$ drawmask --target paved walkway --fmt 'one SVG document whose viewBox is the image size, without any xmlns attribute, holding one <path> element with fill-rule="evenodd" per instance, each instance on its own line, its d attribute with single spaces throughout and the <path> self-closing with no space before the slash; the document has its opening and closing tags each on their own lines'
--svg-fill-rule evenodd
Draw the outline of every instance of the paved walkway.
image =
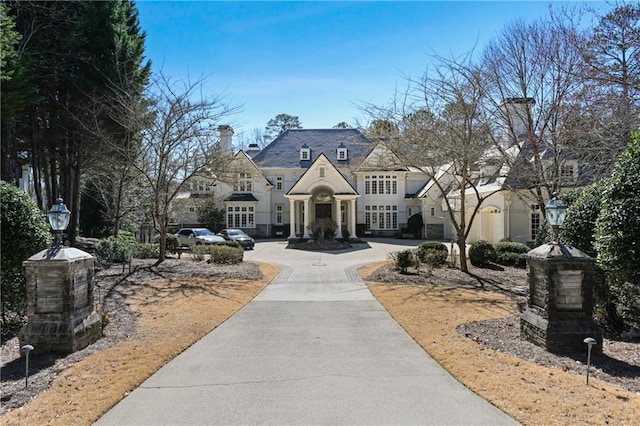
<svg viewBox="0 0 640 426">
<path fill-rule="evenodd" d="M 261 294 L 227 321 L 162 368 L 99 420 L 98 425 L 152 424 L 227 425 L 250 424 L 298 425 L 303 424 L 341 424 L 486 425 L 517 424 L 514 420 L 464 387 L 432 360 L 390 316 L 373 297 L 355 271 L 357 266 L 386 258 L 388 252 L 403 248 L 384 240 L 370 243 L 370 247 L 338 254 L 287 250 L 282 242 L 259 242 L 254 251 L 246 252 L 246 259 L 278 264 L 282 271 Z M 397 245 L 410 242 L 398 240 Z"/>
</svg>

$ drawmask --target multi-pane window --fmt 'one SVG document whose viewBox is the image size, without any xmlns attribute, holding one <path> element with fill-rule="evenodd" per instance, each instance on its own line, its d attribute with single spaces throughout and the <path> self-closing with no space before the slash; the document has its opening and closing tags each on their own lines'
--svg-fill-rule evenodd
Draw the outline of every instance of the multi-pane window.
<svg viewBox="0 0 640 426">
<path fill-rule="evenodd" d="M 561 167 L 561 177 L 562 181 L 567 182 L 572 182 L 574 179 L 574 165 L 570 164 L 566 164 Z"/>
<path fill-rule="evenodd" d="M 229 205 L 227 208 L 227 228 L 255 228 L 254 215 L 254 206 L 240 205 Z"/>
<path fill-rule="evenodd" d="M 305 145 L 300 149 L 300 160 L 310 160 L 310 148 Z"/>
<path fill-rule="evenodd" d="M 275 206 L 276 214 L 275 223 L 278 224 L 282 224 L 283 222 L 283 206 L 282 204 L 278 204 Z"/>
<path fill-rule="evenodd" d="M 540 220 L 541 218 L 539 205 L 535 204 L 531 206 L 532 213 L 531 211 L 531 239 L 535 241 L 538 233 L 540 229 Z"/>
<path fill-rule="evenodd" d="M 430 207 L 430 215 L 431 217 L 435 217 L 435 209 L 436 211 L 435 207 Z"/>
<path fill-rule="evenodd" d="M 341 217 L 341 223 L 344 224 L 346 223 L 346 207 L 345 205 L 341 205 L 340 207 L 341 213 L 340 211 Z"/>
<path fill-rule="evenodd" d="M 375 205 L 369 206 L 368 204 L 365 208 L 365 221 L 368 229 L 374 229 L 387 230 L 398 229 L 398 225 L 397 206 L 393 205 Z"/>
<path fill-rule="evenodd" d="M 369 175 L 365 177 L 365 194 L 382 195 L 393 195 L 397 194 L 397 175 Z"/>
<path fill-rule="evenodd" d="M 371 215 L 370 206 L 366 205 L 368 206 L 365 206 L 365 222 L 367 226 L 367 229 L 371 229 Z"/>
<path fill-rule="evenodd" d="M 337 159 L 340 160 L 346 160 L 347 158 L 347 148 L 338 148 L 337 151 Z"/>
<path fill-rule="evenodd" d="M 238 178 L 237 183 L 234 188 L 235 191 L 242 192 L 248 192 L 252 191 L 252 179 L 251 174 L 242 172 L 238 174 Z"/>
<path fill-rule="evenodd" d="M 187 184 L 187 188 L 194 192 L 209 191 L 211 190 L 211 183 L 208 182 L 203 180 L 195 180 Z"/>
<path fill-rule="evenodd" d="M 283 177 L 281 176 L 277 176 L 276 179 L 276 190 L 281 191 L 283 190 Z"/>
</svg>

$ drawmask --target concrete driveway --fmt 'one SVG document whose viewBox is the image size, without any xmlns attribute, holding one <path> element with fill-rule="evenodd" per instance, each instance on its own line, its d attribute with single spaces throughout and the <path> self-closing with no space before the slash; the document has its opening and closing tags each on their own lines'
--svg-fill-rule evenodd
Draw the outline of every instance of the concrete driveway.
<svg viewBox="0 0 640 426">
<path fill-rule="evenodd" d="M 246 252 L 245 259 L 277 264 L 282 271 L 262 293 L 227 321 L 162 368 L 99 420 L 98 425 L 151 424 L 227 425 L 254 424 L 294 425 L 305 424 L 339 424 L 486 425 L 517 424 L 514 420 L 464 387 L 432 360 L 390 316 L 373 297 L 355 271 L 359 265 L 386 259 L 389 252 L 402 249 L 404 244 L 416 245 L 415 241 L 377 240 L 351 251 L 326 253 L 291 250 L 283 242 L 257 242 L 255 250 Z"/>
</svg>

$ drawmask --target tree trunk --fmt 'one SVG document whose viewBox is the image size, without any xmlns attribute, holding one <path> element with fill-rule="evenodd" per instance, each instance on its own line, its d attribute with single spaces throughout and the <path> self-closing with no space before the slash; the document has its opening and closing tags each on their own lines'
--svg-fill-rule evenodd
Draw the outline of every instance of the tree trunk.
<svg viewBox="0 0 640 426">
<path fill-rule="evenodd" d="M 461 228 L 457 235 L 457 243 L 459 250 L 460 270 L 465 273 L 469 273 L 467 261 L 466 246 L 466 238 L 465 234 L 464 229 Z"/>
</svg>

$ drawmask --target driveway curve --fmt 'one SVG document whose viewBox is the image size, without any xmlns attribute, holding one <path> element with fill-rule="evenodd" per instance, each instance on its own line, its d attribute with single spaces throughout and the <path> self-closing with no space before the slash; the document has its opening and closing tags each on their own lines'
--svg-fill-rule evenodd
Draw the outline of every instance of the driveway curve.
<svg viewBox="0 0 640 426">
<path fill-rule="evenodd" d="M 357 273 L 357 266 L 387 258 L 389 252 L 396 251 L 413 242 L 398 240 L 378 240 L 341 252 L 309 252 L 287 249 L 286 243 L 271 241 L 257 242 L 255 250 L 246 252 L 244 259 L 276 264 L 282 271 L 257 297 L 224 323 L 162 368 L 100 419 L 97 425 L 232 425 L 259 424 L 288 425 L 310 424 L 457 425 L 511 425 L 517 422 L 463 386 L 438 365 L 390 316 L 371 294 Z"/>
</svg>

